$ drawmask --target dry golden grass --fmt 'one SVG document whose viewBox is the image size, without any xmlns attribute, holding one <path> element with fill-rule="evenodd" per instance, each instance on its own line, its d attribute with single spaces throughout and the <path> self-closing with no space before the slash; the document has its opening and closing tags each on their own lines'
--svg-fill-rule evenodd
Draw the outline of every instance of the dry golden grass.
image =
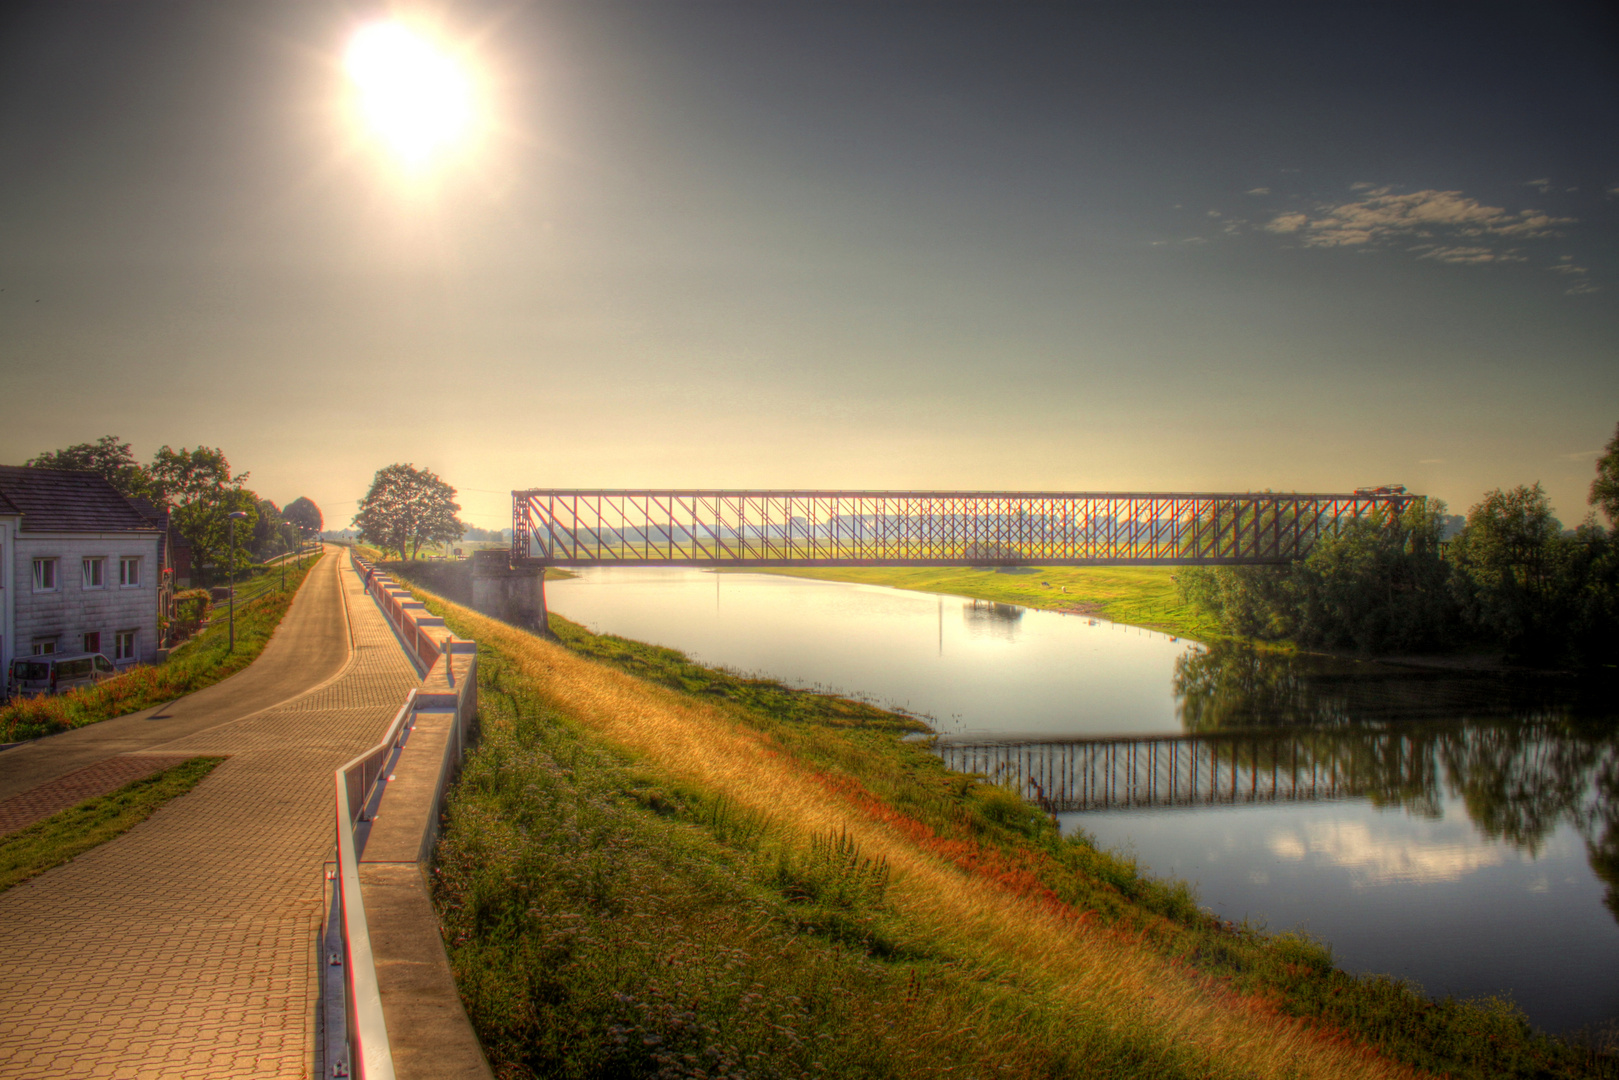
<svg viewBox="0 0 1619 1080">
<path fill-rule="evenodd" d="M 522 668 L 557 709 L 608 740 L 646 755 L 662 771 L 714 791 L 799 836 L 846 832 L 869 857 L 886 859 L 894 877 L 889 896 L 898 911 L 959 951 L 1002 969 L 1009 965 L 1041 992 L 1114 1025 L 1144 1030 L 1203 1059 L 1212 1075 L 1267 1077 L 1399 1077 L 1419 1074 L 1343 1037 L 1278 1014 L 1263 1003 L 1230 993 L 1137 940 L 1087 925 L 1082 913 L 985 875 L 964 870 L 920 840 L 900 817 L 784 752 L 766 735 L 739 724 L 722 705 L 710 705 L 632 677 L 505 624 L 445 602 L 456 618 Z"/>
</svg>

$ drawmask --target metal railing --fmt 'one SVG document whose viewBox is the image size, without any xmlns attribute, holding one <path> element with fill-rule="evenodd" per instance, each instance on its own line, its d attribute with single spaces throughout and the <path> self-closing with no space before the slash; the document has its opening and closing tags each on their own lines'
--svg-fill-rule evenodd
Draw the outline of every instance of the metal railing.
<svg viewBox="0 0 1619 1080">
<path fill-rule="evenodd" d="M 453 706 L 457 718 L 444 752 L 458 761 L 465 750 L 469 723 L 476 706 L 476 658 L 474 654 L 463 679 L 457 679 L 451 666 L 454 638 L 435 639 L 432 630 L 443 624 L 351 551 L 352 567 L 425 675 L 443 658 L 447 686 L 411 689 L 380 742 L 337 769 L 334 775 L 334 816 L 338 857 L 331 876 L 334 887 L 327 934 L 328 948 L 337 953 L 343 969 L 340 984 L 344 1001 L 340 1015 L 335 1011 L 336 987 L 332 991 L 323 1062 L 327 1076 L 362 1076 L 367 1080 L 394 1080 L 395 1070 L 360 883 L 360 862 L 373 816 L 387 786 L 381 780 L 390 773 L 412 729 L 418 710 L 439 711 Z M 434 797 L 430 818 L 424 824 L 424 851 L 430 843 L 450 772 L 441 770 L 442 782 Z M 334 1031 L 339 1015 L 345 1029 L 339 1034 Z"/>
<path fill-rule="evenodd" d="M 343 947 L 346 1029 L 344 1037 L 349 1065 L 367 1080 L 391 1080 L 395 1076 L 359 879 L 360 843 L 355 833 L 391 754 L 399 748 L 415 707 L 417 692 L 412 689 L 379 743 L 335 771 L 335 810 L 338 859 L 334 878 Z"/>
<path fill-rule="evenodd" d="M 1316 541 L 1358 519 L 1393 520 L 1420 497 L 1387 490 L 1334 494 L 1274 493 L 1060 493 L 877 491 L 693 490 L 533 490 L 513 491 L 512 564 L 616 565 L 623 564 L 790 566 L 799 565 L 1223 565 L 1282 563 L 1304 558 Z"/>
</svg>

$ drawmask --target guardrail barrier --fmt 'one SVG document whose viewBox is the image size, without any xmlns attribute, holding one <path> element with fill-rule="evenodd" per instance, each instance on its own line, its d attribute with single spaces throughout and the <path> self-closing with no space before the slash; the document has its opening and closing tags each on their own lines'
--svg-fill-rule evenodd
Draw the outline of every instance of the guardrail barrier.
<svg viewBox="0 0 1619 1080">
<path fill-rule="evenodd" d="M 322 1070 L 323 1076 L 391 1080 L 396 1077 L 395 1047 L 389 1036 L 385 1003 L 362 890 L 362 865 L 380 805 L 417 723 L 431 714 L 443 743 L 437 759 L 424 761 L 426 780 L 391 815 L 407 819 L 393 825 L 389 864 L 429 859 L 442 801 L 465 752 L 476 715 L 476 646 L 445 631 L 443 619 L 432 615 L 405 590 L 351 551 L 351 564 L 422 674 L 422 685 L 410 691 L 379 742 L 334 772 L 334 813 L 337 859 L 328 876 L 332 886 L 324 948 Z M 339 1011 L 333 999 L 341 995 L 343 1006 Z M 432 753 L 431 742 L 422 751 Z"/>
</svg>

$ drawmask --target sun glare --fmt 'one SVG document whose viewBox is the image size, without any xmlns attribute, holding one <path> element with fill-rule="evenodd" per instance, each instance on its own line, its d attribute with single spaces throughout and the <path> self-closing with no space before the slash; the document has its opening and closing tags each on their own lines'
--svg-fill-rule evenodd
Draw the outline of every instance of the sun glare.
<svg viewBox="0 0 1619 1080">
<path fill-rule="evenodd" d="M 358 94 L 357 103 L 366 126 L 410 169 L 424 167 L 467 135 L 473 121 L 473 93 L 469 75 L 455 59 L 422 33 L 395 21 L 369 25 L 357 31 L 346 53 L 346 70 Z"/>
</svg>

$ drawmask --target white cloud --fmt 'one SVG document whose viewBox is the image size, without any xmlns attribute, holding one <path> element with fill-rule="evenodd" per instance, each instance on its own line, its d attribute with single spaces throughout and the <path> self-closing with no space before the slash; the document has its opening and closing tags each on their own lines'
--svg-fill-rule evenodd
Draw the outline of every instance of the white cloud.
<svg viewBox="0 0 1619 1080">
<path fill-rule="evenodd" d="M 1591 450 L 1587 451 L 1577 452 L 1560 455 L 1560 459 L 1566 461 L 1576 462 L 1588 460 L 1594 460 L 1602 455 L 1603 450 Z"/>
<path fill-rule="evenodd" d="M 1424 252 L 1418 258 L 1457 264 L 1476 264 L 1494 262 L 1507 262 L 1524 261 L 1523 257 L 1511 252 L 1497 253 L 1491 248 L 1479 246 L 1442 246 L 1426 244 L 1414 246 L 1408 250 Z"/>
<path fill-rule="evenodd" d="M 1257 187 L 1247 191 L 1246 194 L 1252 196 L 1265 196 L 1270 194 L 1271 190 L 1267 187 Z"/>
<path fill-rule="evenodd" d="M 1378 187 L 1362 182 L 1350 186 L 1361 194 L 1344 202 L 1318 204 L 1310 210 L 1278 213 L 1263 227 L 1269 232 L 1293 236 L 1307 247 L 1347 247 L 1368 250 L 1411 240 L 1425 241 L 1407 247 L 1424 259 L 1450 263 L 1469 264 L 1525 261 L 1514 249 L 1499 250 L 1490 241 L 1537 239 L 1557 235 L 1560 227 L 1574 223 L 1575 219 L 1552 216 L 1539 210 L 1510 211 L 1482 203 L 1457 191 L 1424 190 L 1397 195 L 1389 186 Z"/>
<path fill-rule="evenodd" d="M 1437 842 L 1406 838 L 1395 844 L 1389 836 L 1377 835 L 1362 822 L 1312 822 L 1293 830 L 1278 830 L 1268 838 L 1268 847 L 1277 858 L 1296 861 L 1308 859 L 1334 864 L 1350 871 L 1356 886 L 1383 885 L 1402 882 L 1423 883 L 1460 880 L 1481 869 L 1501 863 L 1505 857 L 1501 848 L 1472 842 Z"/>
<path fill-rule="evenodd" d="M 1308 223 L 1309 219 L 1306 213 L 1293 212 L 1279 215 L 1264 227 L 1269 231 L 1280 233 L 1292 233 L 1297 231 Z"/>
<path fill-rule="evenodd" d="M 1548 178 L 1542 178 L 1524 182 L 1524 186 L 1535 188 L 1541 194 L 1546 194 L 1550 192 L 1552 188 L 1552 181 Z"/>
<path fill-rule="evenodd" d="M 1602 291 L 1602 287 L 1584 279 L 1581 279 L 1574 282 L 1571 287 L 1565 290 L 1566 295 L 1586 295 L 1596 293 Z"/>
<path fill-rule="evenodd" d="M 1219 211 L 1211 209 L 1207 211 L 1207 216 L 1211 218 L 1219 218 L 1223 215 Z"/>
<path fill-rule="evenodd" d="M 1589 269 L 1572 263 L 1572 256 L 1562 256 L 1560 261 L 1548 268 L 1553 272 L 1569 275 L 1585 275 Z"/>
<path fill-rule="evenodd" d="M 1441 458 L 1432 458 L 1428 459 L 1420 459 L 1417 464 L 1424 465 L 1433 465 L 1444 464 L 1447 459 Z"/>
</svg>

